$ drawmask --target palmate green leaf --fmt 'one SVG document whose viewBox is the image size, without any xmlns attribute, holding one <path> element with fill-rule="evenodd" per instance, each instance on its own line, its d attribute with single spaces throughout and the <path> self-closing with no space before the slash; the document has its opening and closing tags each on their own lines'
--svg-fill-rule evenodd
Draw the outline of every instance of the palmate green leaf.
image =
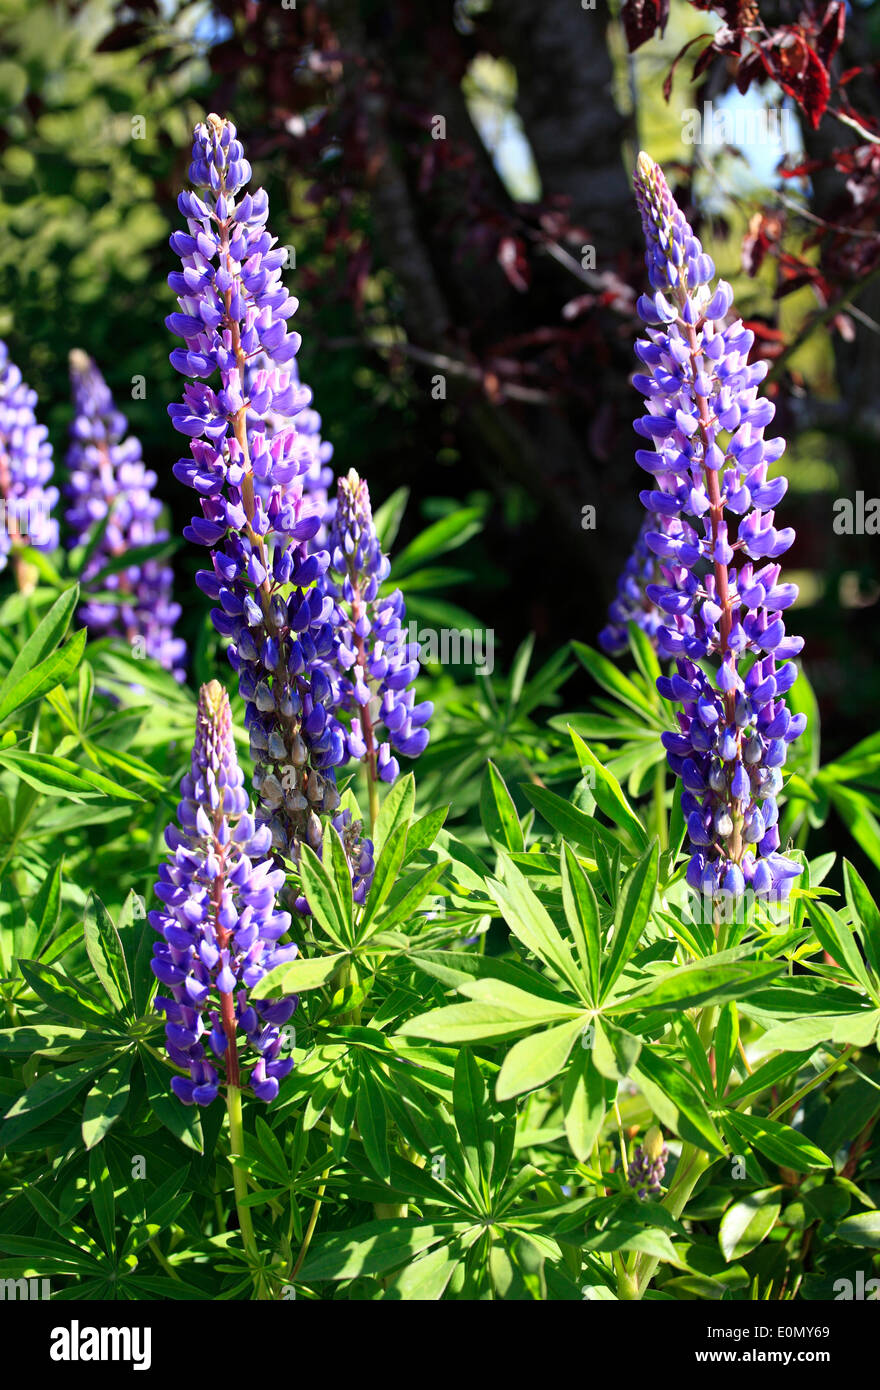
<svg viewBox="0 0 880 1390">
<path fill-rule="evenodd" d="M 82 1118 L 82 1138 L 86 1150 L 90 1150 L 100 1143 L 125 1109 L 130 1093 L 130 1077 L 133 1061 L 130 1056 L 104 1071 L 86 1096 Z"/>
<path fill-rule="evenodd" d="M 426 870 L 413 872 L 405 875 L 395 884 L 375 923 L 376 928 L 386 932 L 400 924 L 406 924 L 408 930 L 412 928 L 411 918 L 445 873 L 448 867 L 448 860 L 432 865 Z"/>
<path fill-rule="evenodd" d="M 497 903 L 511 931 L 529 950 L 563 978 L 582 1000 L 589 1003 L 589 993 L 584 979 L 572 955 L 570 948 L 524 876 L 507 855 L 500 854 L 504 876 L 503 883 L 489 877 L 485 886 Z"/>
<path fill-rule="evenodd" d="M 607 998 L 617 979 L 628 963 L 649 921 L 656 888 L 659 854 L 659 843 L 655 840 L 639 861 L 627 875 L 617 899 L 612 937 L 607 961 L 602 968 L 602 997 Z"/>
<path fill-rule="evenodd" d="M 503 981 L 532 995 L 555 1003 L 566 1002 L 547 977 L 528 966 L 513 963 L 506 957 L 478 955 L 473 952 L 449 950 L 411 951 L 408 958 L 431 976 L 456 989 L 476 979 L 491 978 Z"/>
<path fill-rule="evenodd" d="M 131 983 L 134 1012 L 139 1017 L 146 1012 L 151 997 L 157 985 L 156 978 L 152 973 L 151 964 L 155 934 L 147 919 L 145 901 L 131 889 L 122 905 L 116 925 Z"/>
<path fill-rule="evenodd" d="M 823 780 L 820 784 L 818 775 L 816 781 L 827 793 L 856 842 L 877 868 L 880 868 L 880 823 L 873 813 L 870 802 L 860 792 L 831 780 Z M 827 766 L 822 769 L 821 777 L 825 779 L 834 774 Z"/>
<path fill-rule="evenodd" d="M 121 940 L 109 912 L 99 898 L 93 892 L 87 899 L 84 916 L 84 935 L 87 954 L 97 976 L 113 1007 L 121 1012 L 132 1004 L 132 986 Z"/>
<path fill-rule="evenodd" d="M 423 851 L 433 845 L 442 828 L 449 811 L 449 806 L 436 808 L 411 822 L 406 838 L 406 862 L 412 860 Z"/>
<path fill-rule="evenodd" d="M 519 1017 L 531 1019 L 535 1023 L 560 1021 L 576 1017 L 586 1018 L 590 1017 L 578 1003 L 558 993 L 553 998 L 548 994 L 536 994 L 493 976 L 485 976 L 478 979 L 465 982 L 458 986 L 460 992 L 470 999 L 494 1006 L 507 1008 L 513 1018 Z"/>
<path fill-rule="evenodd" d="M 18 967 L 27 985 L 51 1010 L 64 1016 L 74 1018 L 97 1030 L 106 1029 L 112 1019 L 102 998 L 97 997 L 81 982 L 74 982 L 56 968 L 37 961 L 18 960 Z"/>
<path fill-rule="evenodd" d="M 301 1269 L 300 1278 L 305 1283 L 355 1278 L 360 1276 L 379 1275 L 408 1263 L 416 1256 L 438 1244 L 465 1233 L 473 1223 L 451 1219 L 424 1222 L 419 1218 L 397 1218 L 370 1222 L 346 1231 L 339 1231 L 316 1240 Z"/>
<path fill-rule="evenodd" d="M 872 984 L 867 973 L 851 929 L 840 915 L 819 899 L 809 901 L 807 909 L 815 934 L 823 947 L 840 967 L 867 990 L 872 993 Z"/>
<path fill-rule="evenodd" d="M 808 1048 L 813 1049 L 823 1043 L 833 1042 L 868 1046 L 876 1035 L 880 1024 L 880 1011 L 868 1009 L 858 1009 L 846 1014 L 824 1014 L 787 1020 L 770 1028 L 758 1041 L 755 1049 L 761 1054 L 780 1049 L 790 1052 Z"/>
<path fill-rule="evenodd" d="M 403 822 L 396 825 L 387 838 L 379 854 L 366 903 L 366 908 L 359 931 L 359 941 L 369 936 L 371 927 L 397 881 L 407 851 L 408 823 Z"/>
<path fill-rule="evenodd" d="M 397 583 L 408 573 L 422 566 L 425 562 L 464 544 L 483 528 L 484 509 L 480 507 L 459 508 L 426 528 L 394 558 L 394 578 Z"/>
<path fill-rule="evenodd" d="M 534 1009 L 528 1013 L 513 1013 L 509 1002 L 495 1003 L 473 1000 L 466 1003 L 445 1006 L 402 1023 L 400 1031 L 403 1036 L 426 1038 L 449 1045 L 472 1042 L 511 1039 L 542 1024 L 552 1024 L 560 1020 L 560 1011 L 545 1004 L 539 1009 L 540 1001 L 536 1001 Z"/>
<path fill-rule="evenodd" d="M 572 650 L 587 670 L 600 685 L 618 700 L 632 709 L 642 717 L 647 717 L 653 721 L 656 717 L 656 707 L 637 686 L 622 673 L 616 664 L 600 653 L 578 641 L 571 642 Z"/>
<path fill-rule="evenodd" d="M 503 1101 L 545 1085 L 565 1067 L 575 1041 L 583 1034 L 583 1018 L 577 1018 L 522 1039 L 507 1053 L 496 1082 L 496 1096 Z"/>
<path fill-rule="evenodd" d="M 843 864 L 846 899 L 855 924 L 861 937 L 867 958 L 875 974 L 880 978 L 880 912 L 860 874 L 848 860 L 844 859 Z"/>
<path fill-rule="evenodd" d="M 45 877 L 28 909 L 28 916 L 34 924 L 35 932 L 33 943 L 27 948 L 29 954 L 33 952 L 39 953 L 40 949 L 51 936 L 57 925 L 60 913 L 63 863 L 63 857 L 55 864 Z"/>
<path fill-rule="evenodd" d="M 715 1039 L 715 1087 L 718 1095 L 723 1095 L 728 1083 L 736 1054 L 739 1037 L 739 1018 L 735 1002 L 724 1005 L 720 1012 Z"/>
<path fill-rule="evenodd" d="M 23 781 L 36 790 L 48 795 L 60 794 L 75 801 L 98 793 L 126 801 L 141 802 L 145 799 L 137 793 L 104 776 L 63 757 L 50 754 L 36 754 L 17 749 L 0 750 L 0 765 L 7 766 Z"/>
<path fill-rule="evenodd" d="M 87 1058 L 64 1067 L 45 1073 L 15 1100 L 0 1123 L 0 1146 L 10 1145 L 62 1112 L 91 1078 L 111 1062 L 115 1054 L 113 1048 L 108 1048 L 102 1053 L 95 1051 Z"/>
<path fill-rule="evenodd" d="M 710 1153 L 724 1154 L 726 1150 L 723 1141 L 695 1084 L 679 1065 L 649 1048 L 643 1047 L 632 1076 L 660 1122 L 690 1142 Z"/>
<path fill-rule="evenodd" d="M 480 811 L 482 823 L 489 839 L 496 849 L 522 853 L 524 849 L 523 833 L 514 803 L 504 780 L 494 763 L 490 760 L 487 765 L 481 785 L 480 798 Z"/>
<path fill-rule="evenodd" d="M 278 998 L 319 988 L 328 983 L 338 971 L 343 962 L 351 958 L 346 951 L 312 958 L 298 958 L 278 966 L 269 971 L 250 992 L 254 999 Z"/>
<path fill-rule="evenodd" d="M 341 835 L 329 820 L 324 827 L 323 846 L 324 862 L 330 869 L 344 921 L 349 924 L 352 936 L 354 935 L 354 904 L 351 868 L 342 841 Z"/>
<path fill-rule="evenodd" d="M 562 1102 L 566 1135 L 573 1153 L 579 1162 L 586 1162 L 603 1126 L 607 1110 L 609 1089 L 613 1095 L 615 1084 L 607 1082 L 590 1060 L 588 1049 L 579 1046 L 566 1069 L 562 1092 Z"/>
<path fill-rule="evenodd" d="M 17 1055 L 30 1056 L 37 1052 L 47 1054 L 63 1048 L 67 1044 L 81 1044 L 88 1036 L 84 1030 L 62 1025 L 35 1022 L 29 1024 L 0 1029 L 0 1055 Z M 106 1047 L 106 1038 L 98 1033 L 91 1035 L 92 1040 Z"/>
<path fill-rule="evenodd" d="M 103 1152 L 92 1150 L 89 1160 L 89 1184 L 92 1207 L 98 1223 L 106 1253 L 113 1255 L 115 1251 L 116 1206 L 113 1182 Z"/>
<path fill-rule="evenodd" d="M 595 1018 L 592 1023 L 592 1046 L 589 1050 L 594 1067 L 606 1079 L 617 1082 L 629 1076 L 641 1052 L 642 1046 L 641 1039 L 625 1030 L 612 1024 L 610 1020 Z M 589 1042 L 591 1034 L 587 1032 L 584 1036 L 584 1043 Z"/>
<path fill-rule="evenodd" d="M 635 621 L 631 621 L 627 624 L 629 645 L 637 665 L 650 691 L 654 692 L 656 688 L 656 680 L 661 676 L 662 672 L 653 643 L 646 632 Z"/>
<path fill-rule="evenodd" d="M 563 842 L 560 857 L 563 908 L 574 940 L 582 972 L 587 983 L 587 997 L 594 1002 L 599 1002 L 600 962 L 602 948 L 602 937 L 599 907 L 593 887 L 576 856 L 567 843 Z"/>
<path fill-rule="evenodd" d="M 777 1186 L 752 1192 L 726 1210 L 719 1227 L 719 1245 L 726 1261 L 731 1262 L 740 1260 L 763 1242 L 775 1225 L 781 1209 L 782 1188 Z"/>
<path fill-rule="evenodd" d="M 357 1093 L 356 1110 L 358 1130 L 367 1156 L 375 1172 L 386 1181 L 390 1176 L 390 1165 L 387 1135 L 388 1118 L 382 1088 L 364 1054 L 358 1058 L 359 1079 Z"/>
<path fill-rule="evenodd" d="M 634 1010 L 672 1012 L 745 997 L 785 972 L 786 962 L 742 960 L 727 962 L 717 959 L 710 962 L 701 961 L 677 968 L 653 979 L 650 983 L 604 1009 L 609 1014 Z"/>
<path fill-rule="evenodd" d="M 21 679 L 28 677 L 40 664 L 63 640 L 79 600 L 79 585 L 73 585 L 61 593 L 48 612 L 22 647 L 0 685 L 0 710 L 5 710 L 4 718 L 17 706 L 11 702 L 11 693 Z"/>
<path fill-rule="evenodd" d="M 612 821 L 614 825 L 627 832 L 639 851 L 643 851 L 648 844 L 648 836 L 640 820 L 621 789 L 619 782 L 582 739 L 573 730 L 571 735 L 580 766 L 585 772 L 590 771 L 594 780 L 590 787 L 599 807 Z"/>
<path fill-rule="evenodd" d="M 614 846 L 617 842 L 612 831 L 602 825 L 593 817 L 548 789 L 529 783 L 520 783 L 520 789 L 552 828 L 571 841 L 595 854 L 599 845 Z"/>
<path fill-rule="evenodd" d="M 387 1282 L 383 1300 L 438 1301 L 442 1298 L 456 1269 L 469 1245 L 480 1236 L 479 1228 L 474 1228 L 468 1235 L 467 1241 L 462 1238 L 440 1245 L 414 1261 Z"/>
<path fill-rule="evenodd" d="M 376 855 L 378 857 L 386 842 L 393 832 L 400 827 L 408 827 L 413 815 L 415 804 L 415 784 L 413 774 L 408 772 L 404 777 L 397 779 L 388 790 L 381 805 L 373 836 Z"/>
<path fill-rule="evenodd" d="M 175 1072 L 157 1062 L 146 1048 L 140 1048 L 140 1055 L 145 1077 L 150 1107 L 162 1124 L 185 1146 L 199 1153 L 204 1152 L 204 1139 L 199 1107 L 182 1105 L 170 1090 L 170 1081 Z"/>
<path fill-rule="evenodd" d="M 14 684 L 0 689 L 0 722 L 4 721 L 17 711 L 69 679 L 81 662 L 87 639 L 87 630 L 83 628 L 76 632 L 70 640 L 52 653 L 32 669 L 19 675 Z"/>
<path fill-rule="evenodd" d="M 389 552 L 396 539 L 409 497 L 409 489 L 401 486 L 381 504 L 373 510 L 373 522 L 384 552 Z"/>
<path fill-rule="evenodd" d="M 302 845 L 299 865 L 303 891 L 308 901 L 311 914 L 335 944 L 344 949 L 353 943 L 353 923 L 350 914 L 346 915 L 345 909 L 333 877 L 323 863 L 308 845 Z"/>
<path fill-rule="evenodd" d="M 495 1126 L 492 1119 L 487 1085 L 476 1060 L 468 1048 L 462 1048 L 456 1060 L 453 1084 L 453 1106 L 455 1122 L 461 1144 L 463 1158 L 474 1185 L 474 1190 L 488 1200 L 495 1154 Z"/>
<path fill-rule="evenodd" d="M 45 1275 L 95 1274 L 104 1268 L 98 1261 L 71 1242 L 46 1240 L 38 1237 L 9 1234 L 0 1231 L 0 1250 L 12 1255 L 21 1255 L 26 1262 L 20 1267 L 30 1269 L 38 1268 Z M 53 1299 L 59 1296 L 53 1291 Z"/>
<path fill-rule="evenodd" d="M 802 1172 L 810 1172 L 832 1167 L 832 1161 L 804 1135 L 791 1127 L 766 1117 L 758 1117 L 730 1109 L 727 1113 L 728 1122 L 750 1144 L 775 1163 Z"/>
</svg>

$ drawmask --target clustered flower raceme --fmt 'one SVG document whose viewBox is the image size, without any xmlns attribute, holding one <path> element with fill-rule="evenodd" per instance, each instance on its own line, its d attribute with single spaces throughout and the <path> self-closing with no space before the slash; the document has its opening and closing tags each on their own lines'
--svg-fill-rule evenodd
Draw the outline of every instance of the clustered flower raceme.
<svg viewBox="0 0 880 1390">
<path fill-rule="evenodd" d="M 303 489 L 321 517 L 321 526 L 309 543 L 311 550 L 325 549 L 327 542 L 327 528 L 335 512 L 335 499 L 329 497 L 335 474 L 329 464 L 333 454 L 333 445 L 321 436 L 321 416 L 310 403 L 297 408 L 295 431 L 296 454 L 302 470 L 298 477 Z M 248 430 L 263 427 L 270 438 L 282 430 L 289 429 L 289 421 L 270 409 L 263 417 L 256 416 L 250 409 L 248 415 Z M 269 361 L 265 354 L 260 354 L 248 365 L 246 379 L 248 396 L 255 373 L 262 368 L 269 368 Z M 293 382 L 308 394 L 307 400 L 311 402 L 312 392 L 300 382 L 297 360 L 293 358 L 287 368 Z M 256 479 L 256 487 L 267 501 L 264 483 Z M 298 393 L 297 400 L 302 401 L 304 396 Z"/>
<path fill-rule="evenodd" d="M 383 552 L 374 526 L 367 483 L 352 470 L 339 480 L 336 513 L 329 532 L 330 566 L 326 583 L 336 603 L 334 618 L 339 641 L 335 657 L 340 703 L 351 715 L 346 744 L 351 757 L 367 760 L 371 777 L 391 783 L 401 770 L 391 748 L 406 756 L 417 757 L 430 740 L 426 724 L 434 709 L 429 700 L 416 705 L 411 685 L 419 671 L 419 644 L 405 641 L 405 604 L 399 588 L 386 597 L 380 595 L 380 586 L 390 573 L 390 562 Z M 383 725 L 389 738 L 380 740 Z"/>
<path fill-rule="evenodd" d="M 115 408 L 112 394 L 94 360 L 76 348 L 69 356 L 74 415 L 70 428 L 71 442 L 68 454 L 69 480 L 64 489 L 68 502 L 66 517 L 73 545 L 87 545 L 96 526 L 110 514 L 105 530 L 82 575 L 85 589 L 109 562 L 136 548 L 167 540 L 169 532 L 157 526 L 162 504 L 153 495 L 157 475 L 143 465 L 140 442 L 128 434 L 126 417 Z M 93 634 L 100 636 L 122 636 L 131 642 L 141 637 L 147 655 L 182 680 L 186 646 L 172 631 L 182 609 L 172 599 L 173 570 L 157 559 L 148 559 L 105 576 L 100 582 L 101 590 L 119 595 L 119 602 L 99 602 L 86 598 L 79 615 Z"/>
<path fill-rule="evenodd" d="M 662 1134 L 658 1126 L 652 1125 L 648 1131 L 642 1145 L 637 1146 L 633 1159 L 628 1168 L 628 1185 L 637 1190 L 638 1197 L 645 1199 L 649 1195 L 658 1195 L 661 1191 L 668 1158 L 668 1147 L 664 1144 Z"/>
<path fill-rule="evenodd" d="M 183 777 L 177 821 L 164 832 L 171 857 L 160 866 L 155 892 L 164 906 L 148 915 L 161 937 L 154 949 L 153 972 L 168 993 L 156 996 L 155 1007 L 166 1016 L 166 1040 L 170 1060 L 190 1074 L 172 1078 L 171 1089 L 183 1103 L 206 1105 L 216 1097 L 220 1082 L 215 1059 L 225 1059 L 226 1083 L 240 1087 L 238 1035 L 257 1053 L 246 1083 L 260 1100 L 272 1101 L 293 1060 L 281 1057 L 282 1039 L 279 1029 L 294 1013 L 297 997 L 251 1003 L 247 994 L 271 969 L 297 957 L 297 946 L 277 944 L 290 926 L 290 914 L 275 910 L 276 894 L 284 882 L 284 873 L 266 857 L 272 843 L 269 827 L 255 825 L 235 752 L 228 695 L 219 682 L 212 681 L 200 689 L 190 775 Z"/>
<path fill-rule="evenodd" d="M 35 415 L 36 393 L 23 382 L 20 369 L 10 360 L 6 344 L 0 341 L 0 501 L 4 505 L 0 526 L 0 573 L 5 569 L 18 544 L 46 551 L 54 550 L 58 544 L 58 523 L 51 515 L 58 498 L 58 489 L 51 485 L 53 475 L 53 454 L 46 427 L 38 423 Z"/>
<path fill-rule="evenodd" d="M 323 837 L 319 814 L 332 814 L 340 804 L 333 770 L 345 757 L 343 730 L 334 714 L 334 691 L 324 671 L 334 657 L 333 602 L 318 583 L 328 565 L 328 553 L 307 548 L 322 524 L 322 513 L 303 488 L 310 461 L 291 418 L 307 407 L 311 396 L 290 368 L 300 341 L 285 323 L 298 307 L 280 281 L 284 254 L 266 229 L 268 202 L 265 191 L 242 192 L 252 173 L 232 124 L 212 114 L 195 131 L 190 177 L 196 191 L 182 193 L 178 201 L 189 230 L 172 234 L 171 246 L 181 256 L 182 270 L 168 277 L 182 310 L 165 321 L 187 344 L 170 355 L 173 365 L 189 378 L 182 404 L 168 407 L 175 428 L 191 438 L 191 456 L 175 464 L 175 475 L 200 493 L 202 513 L 183 534 L 212 549 L 213 571 L 199 573 L 198 584 L 219 605 L 211 614 L 219 632 L 230 639 L 229 660 L 238 673 L 260 797 L 257 818 L 270 824 L 275 848 L 295 858 L 303 839 L 317 849 Z"/>
<path fill-rule="evenodd" d="M 786 491 L 786 479 L 767 475 L 784 450 L 784 440 L 763 435 L 774 414 L 774 404 L 757 394 L 768 364 L 747 362 L 754 335 L 738 320 L 727 322 L 733 295 L 723 280 L 712 292 L 714 265 L 676 205 L 660 168 L 642 153 L 635 176 L 636 194 L 648 245 L 646 260 L 652 293 L 641 296 L 637 308 L 649 331 L 635 346 L 645 370 L 633 382 L 646 397 L 647 413 L 634 427 L 651 445 L 635 457 L 653 477 L 653 486 L 640 494 L 646 508 L 666 521 L 645 534 L 645 544 L 660 561 L 661 579 L 645 588 L 662 617 L 655 633 L 659 655 L 676 660 L 676 672 L 657 683 L 663 697 L 682 703 L 678 733 L 663 735 L 671 768 L 682 778 L 684 809 L 692 852 L 688 883 L 706 895 L 739 897 L 748 886 L 759 897 L 785 898 L 800 866 L 780 854 L 777 801 L 788 746 L 805 728 L 805 716 L 791 716 L 783 698 L 797 676 L 793 658 L 804 642 L 786 633 L 782 612 L 797 598 L 796 585 L 781 583 L 778 560 L 795 538 L 791 528 L 776 529 L 773 509 Z M 698 662 L 712 665 L 711 678 Z"/>
</svg>

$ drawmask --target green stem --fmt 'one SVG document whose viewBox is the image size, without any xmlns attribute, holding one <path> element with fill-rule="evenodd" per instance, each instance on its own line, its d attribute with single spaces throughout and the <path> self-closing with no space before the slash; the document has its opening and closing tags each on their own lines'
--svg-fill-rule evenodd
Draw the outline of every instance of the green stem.
<svg viewBox="0 0 880 1390">
<path fill-rule="evenodd" d="M 676 1219 L 680 1217 L 700 1178 L 711 1162 L 710 1154 L 687 1142 L 683 1142 L 676 1172 L 671 1186 L 662 1204 Z M 632 1276 L 638 1291 L 635 1297 L 642 1297 L 660 1262 L 659 1257 L 644 1255 L 638 1256 Z"/>
<path fill-rule="evenodd" d="M 371 838 L 374 838 L 379 809 L 378 785 L 374 772 L 373 759 L 368 759 L 365 764 L 368 796 Z"/>
<path fill-rule="evenodd" d="M 775 1120 L 786 1111 L 793 1108 L 808 1094 L 821 1084 L 841 1066 L 845 1064 L 848 1059 L 857 1049 L 855 1045 L 849 1045 L 829 1066 L 811 1080 L 806 1083 L 774 1109 L 770 1113 L 769 1118 Z"/>
<path fill-rule="evenodd" d="M 244 1248 L 251 1268 L 258 1299 L 264 1297 L 263 1281 L 259 1269 L 259 1259 L 250 1208 L 246 1204 L 248 1189 L 246 1175 L 241 1167 L 233 1162 L 232 1170 L 236 1209 Z M 242 1102 L 240 1088 L 228 1083 L 226 1091 L 230 1141 L 230 1154 L 232 1158 L 245 1156 Z"/>
<path fill-rule="evenodd" d="M 653 798 L 654 821 L 661 852 L 668 850 L 668 836 L 667 819 L 665 806 L 666 776 L 665 759 L 661 759 L 656 765 L 654 777 Z"/>
<path fill-rule="evenodd" d="M 317 1221 L 331 1169 L 328 1167 L 323 1173 L 311 1214 L 296 1261 L 290 1276 L 290 1282 L 295 1283 L 300 1270 L 310 1245 Z"/>
</svg>

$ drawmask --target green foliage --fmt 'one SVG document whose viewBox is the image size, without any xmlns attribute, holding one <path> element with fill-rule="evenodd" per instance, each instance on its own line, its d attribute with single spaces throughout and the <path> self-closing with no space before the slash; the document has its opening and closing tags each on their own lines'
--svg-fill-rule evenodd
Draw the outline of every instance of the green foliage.
<svg viewBox="0 0 880 1390">
<path fill-rule="evenodd" d="M 273 1106 L 245 1102 L 243 1147 L 230 1158 L 222 1104 L 190 1110 L 173 1098 L 150 964 L 153 933 L 146 916 L 163 831 L 188 757 L 194 699 L 159 668 L 70 630 L 77 589 L 40 586 L 27 608 L 7 599 L 7 630 L 0 639 L 0 815 L 6 847 L 0 868 L 0 1097 L 5 1200 L 0 1211 L 0 1274 L 49 1276 L 55 1297 L 409 1299 L 582 1299 L 654 1294 L 669 1298 L 821 1297 L 876 1258 L 878 1175 L 872 1132 L 880 1110 L 880 913 L 862 872 L 845 860 L 837 891 L 823 885 L 832 861 L 809 858 L 787 915 L 753 904 L 734 921 L 706 921 L 685 886 L 672 795 L 656 777 L 664 717 L 653 692 L 654 654 L 635 638 L 636 672 L 626 678 L 583 646 L 575 649 L 602 689 L 600 711 L 540 718 L 570 671 L 565 654 L 532 677 L 527 643 L 508 676 L 485 677 L 441 712 L 418 795 L 411 773 L 385 791 L 374 833 L 377 870 L 365 905 L 355 905 L 340 838 L 328 827 L 321 857 L 305 849 L 289 890 L 307 895 L 312 914 L 295 929 L 301 953 L 260 982 L 260 996 L 300 995 L 290 1034 L 295 1065 Z M 669 1153 L 662 1195 L 641 1200 L 626 1177 L 650 1125 L 661 1125 Z M 838 762 L 867 788 L 880 773 L 880 747 L 870 742 Z M 822 768 L 809 781 L 793 773 L 787 815 L 799 816 L 808 790 L 832 781 Z M 238 1223 L 249 1210 L 256 1244 L 247 1250 Z M 244 1196 L 236 1207 L 232 1169 L 244 1176 Z M 360 816 L 355 780 L 342 802 Z"/>
</svg>

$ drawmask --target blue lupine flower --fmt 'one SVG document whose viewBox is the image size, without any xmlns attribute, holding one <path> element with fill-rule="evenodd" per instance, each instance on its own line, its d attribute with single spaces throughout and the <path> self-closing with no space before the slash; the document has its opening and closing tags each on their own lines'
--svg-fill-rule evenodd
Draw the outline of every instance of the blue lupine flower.
<svg viewBox="0 0 880 1390">
<path fill-rule="evenodd" d="M 46 427 L 38 423 L 35 415 L 36 393 L 23 382 L 20 369 L 10 360 L 6 344 L 0 341 L 0 502 L 3 510 L 0 519 L 0 573 L 7 567 L 11 555 L 15 561 L 22 545 L 49 552 L 58 546 L 58 522 L 52 515 L 59 493 L 51 483 L 53 475 L 53 454 Z"/>
<path fill-rule="evenodd" d="M 801 869 L 780 853 L 777 800 L 788 746 L 803 730 L 806 716 L 790 714 L 783 698 L 798 674 L 792 658 L 802 649 L 802 638 L 787 635 L 782 614 L 797 597 L 796 585 L 782 582 L 778 559 L 794 541 L 792 528 L 776 529 L 773 510 L 786 491 L 786 479 L 768 474 L 785 449 L 782 438 L 764 438 L 775 406 L 757 393 L 768 364 L 747 362 L 754 335 L 738 320 L 727 322 L 733 295 L 723 280 L 713 291 L 714 265 L 676 205 L 660 168 L 643 153 L 638 162 L 634 185 L 648 246 L 646 258 L 651 290 L 637 304 L 649 332 L 635 347 L 645 370 L 633 379 L 647 401 L 647 412 L 634 426 L 650 446 L 635 455 L 653 482 L 640 496 L 648 511 L 665 522 L 645 532 L 644 543 L 659 562 L 660 577 L 645 590 L 661 616 L 656 632 L 658 654 L 676 660 L 676 673 L 657 682 L 662 696 L 682 704 L 678 734 L 662 735 L 671 768 L 683 779 L 682 801 L 692 853 L 687 882 L 704 894 L 740 896 L 748 885 L 760 897 L 784 898 Z"/>
<path fill-rule="evenodd" d="M 330 496 L 334 475 L 330 462 L 333 456 L 333 444 L 321 437 L 322 419 L 311 403 L 312 395 L 310 388 L 303 386 L 299 377 L 297 360 L 293 358 L 287 367 L 292 380 L 308 394 L 309 404 L 298 407 L 295 424 L 295 446 L 301 471 L 297 478 L 304 492 L 321 517 L 321 526 L 308 544 L 312 551 L 323 550 L 327 544 L 327 529 L 336 509 L 335 499 Z M 249 408 L 248 431 L 263 429 L 270 438 L 290 427 L 290 421 L 270 408 L 260 417 Z M 272 367 L 269 358 L 263 352 L 248 362 L 246 380 L 249 397 L 257 372 Z M 258 479 L 254 484 L 267 504 L 269 500 L 265 483 Z M 305 397 L 298 391 L 297 402 Z"/>
<path fill-rule="evenodd" d="M 141 638 L 147 655 L 182 679 L 186 644 L 172 632 L 181 612 L 180 605 L 172 601 L 173 572 L 167 564 L 152 558 L 108 575 L 99 583 L 102 591 L 119 595 L 119 602 L 96 602 L 88 598 L 89 584 L 110 561 L 134 549 L 168 539 L 168 531 L 158 526 L 162 504 L 153 495 L 157 475 L 143 465 L 140 442 L 128 434 L 126 417 L 115 408 L 112 394 L 95 362 L 81 350 L 72 350 L 69 357 L 72 392 L 75 412 L 70 428 L 71 442 L 68 454 L 69 479 L 64 489 L 68 502 L 66 517 L 73 545 L 86 545 L 96 527 L 109 514 L 108 524 L 81 577 L 87 598 L 80 609 L 80 617 L 95 636 L 118 635 L 131 642 Z"/>
<path fill-rule="evenodd" d="M 256 826 L 236 757 L 228 695 L 216 680 L 200 690 L 190 775 L 183 777 L 176 821 L 164 834 L 171 857 L 161 865 L 155 891 L 163 906 L 148 915 L 162 939 L 154 947 L 153 972 L 167 993 L 156 996 L 156 1008 L 165 1015 L 167 1050 L 172 1061 L 190 1074 L 171 1078 L 172 1091 L 184 1104 L 210 1104 L 221 1084 L 216 1061 L 224 1059 L 226 1082 L 237 1087 L 248 1083 L 257 1097 L 268 1102 L 277 1095 L 280 1081 L 292 1069 L 292 1058 L 281 1058 L 282 1038 L 279 1029 L 294 1013 L 297 997 L 251 1003 L 247 994 L 269 970 L 297 957 L 295 944 L 277 944 L 290 926 L 290 914 L 276 910 L 276 894 L 284 883 L 284 873 L 266 856 L 272 844 L 269 826 Z M 239 1039 L 256 1053 L 247 1081 L 242 1083 L 239 1067 Z"/>
<path fill-rule="evenodd" d="M 175 475 L 200 493 L 202 512 L 184 532 L 187 538 L 212 548 L 213 570 L 198 574 L 198 585 L 219 604 L 211 613 L 216 629 L 230 641 L 228 656 L 238 675 L 256 768 L 254 784 L 261 797 L 257 818 L 270 824 L 275 848 L 296 858 L 302 840 L 317 848 L 323 835 L 319 814 L 332 814 L 340 804 L 333 770 L 345 757 L 343 730 L 334 714 L 334 690 L 323 669 L 335 652 L 332 599 L 317 585 L 330 560 L 326 551 L 308 549 L 323 523 L 322 509 L 309 495 L 303 482 L 313 463 L 293 418 L 308 407 L 311 396 L 291 367 L 300 339 L 286 327 L 297 306 L 280 281 L 284 254 L 266 229 L 268 202 L 265 191 L 244 192 L 252 173 L 232 123 L 212 114 L 195 131 L 190 178 L 197 191 L 182 193 L 178 201 L 189 230 L 172 234 L 171 246 L 182 258 L 182 270 L 168 277 L 182 310 L 165 321 L 187 344 L 171 354 L 172 363 L 192 381 L 185 387 L 183 403 L 168 407 L 175 428 L 191 438 L 191 456 L 175 464 Z"/>
<path fill-rule="evenodd" d="M 404 600 L 400 590 L 381 597 L 379 588 L 390 572 L 390 562 L 383 552 L 374 526 L 367 484 L 352 470 L 339 481 L 336 513 L 328 535 L 332 565 L 326 577 L 327 590 L 335 598 L 338 641 L 335 673 L 342 707 L 351 714 L 346 746 L 351 757 L 367 760 L 371 777 L 391 783 L 400 771 L 392 750 L 413 758 L 423 751 L 430 738 L 426 724 L 434 709 L 430 701 L 416 704 L 412 685 L 419 671 L 419 645 L 406 641 Z"/>
</svg>

